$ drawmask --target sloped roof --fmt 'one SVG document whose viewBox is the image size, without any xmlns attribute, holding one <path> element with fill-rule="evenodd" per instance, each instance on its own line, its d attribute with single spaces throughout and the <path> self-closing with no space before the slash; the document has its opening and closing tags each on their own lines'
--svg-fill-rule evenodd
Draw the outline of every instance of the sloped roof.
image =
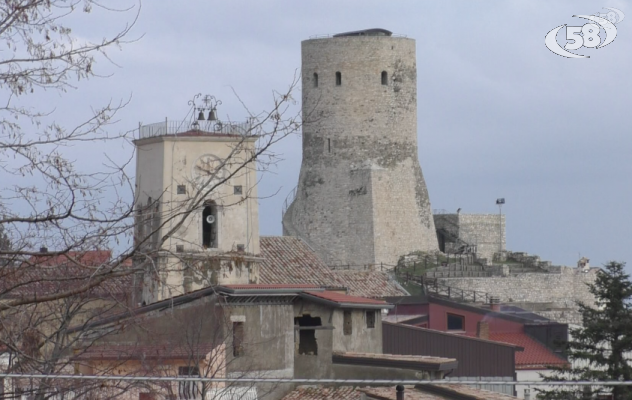
<svg viewBox="0 0 632 400">
<path fill-rule="evenodd" d="M 260 265 L 260 284 L 311 284 L 324 287 L 342 287 L 343 283 L 338 279 L 330 269 L 301 238 L 289 236 L 261 236 L 260 241 L 260 251 L 264 260 Z"/>
<path fill-rule="evenodd" d="M 349 293 L 353 295 L 374 298 L 380 298 L 398 296 L 406 296 L 408 294 L 390 278 L 386 272 L 380 271 L 337 270 L 333 272 L 337 278 L 341 281 L 343 285 L 349 289 Z"/>
<path fill-rule="evenodd" d="M 516 365 L 516 369 L 545 369 L 549 366 L 561 366 L 568 365 L 568 361 L 555 354 L 554 352 L 525 333 L 496 333 L 490 332 L 489 339 L 495 341 L 513 344 L 524 348 L 524 351 L 515 353 Z"/>
<path fill-rule="evenodd" d="M 310 284 L 330 288 L 347 288 L 349 295 L 362 297 L 379 298 L 390 296 L 403 296 L 408 294 L 396 285 L 388 276 L 387 272 L 377 271 L 338 270 L 333 271 L 321 260 L 313 249 L 299 237 L 285 236 L 261 236 L 260 241 L 261 256 L 265 259 L 260 265 L 260 284 Z"/>
<path fill-rule="evenodd" d="M 22 298 L 28 296 L 53 296 L 57 294 L 75 291 L 92 297 L 105 298 L 115 298 L 120 301 L 132 292 L 134 281 L 131 269 L 127 268 L 129 264 L 116 265 L 111 263 L 111 250 L 96 250 L 81 252 L 69 252 L 59 255 L 54 254 L 48 255 L 44 254 L 33 256 L 18 265 L 4 268 L 0 277 L 0 298 Z"/>
<path fill-rule="evenodd" d="M 216 347 L 213 343 L 204 343 L 186 346 L 182 345 L 175 345 L 172 343 L 164 343 L 162 344 L 145 345 L 141 344 L 131 345 L 116 344 L 93 346 L 82 351 L 73 357 L 73 360 L 118 360 L 141 359 L 178 359 L 182 360 L 191 359 L 202 359 Z"/>
<path fill-rule="evenodd" d="M 309 300 L 313 297 L 342 306 L 356 305 L 361 308 L 364 306 L 372 306 L 371 308 L 377 307 L 392 308 L 392 305 L 384 301 L 362 297 L 353 296 L 331 291 L 306 291 L 300 296 Z"/>
<path fill-rule="evenodd" d="M 300 386 L 284 397 L 282 400 L 359 400 L 361 397 L 361 393 L 356 390 L 356 388 L 350 386 L 334 387 L 310 386 Z"/>
</svg>

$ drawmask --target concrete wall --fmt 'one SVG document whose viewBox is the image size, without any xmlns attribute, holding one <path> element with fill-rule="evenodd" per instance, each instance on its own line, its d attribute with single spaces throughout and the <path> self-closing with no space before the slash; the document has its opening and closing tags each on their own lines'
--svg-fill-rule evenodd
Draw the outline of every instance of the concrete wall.
<svg viewBox="0 0 632 400">
<path fill-rule="evenodd" d="M 464 289 L 485 292 L 500 298 L 501 302 L 523 302 L 552 303 L 553 306 L 574 308 L 576 301 L 580 301 L 590 304 L 594 304 L 594 297 L 588 290 L 587 283 L 594 283 L 599 269 L 593 268 L 584 273 L 580 269 L 569 267 L 560 267 L 560 273 L 526 273 L 516 274 L 504 277 L 466 278 L 439 278 L 440 282 L 449 286 Z"/>
<path fill-rule="evenodd" d="M 433 251 L 438 249 L 428 194 L 417 156 L 416 91 L 416 61 L 414 40 L 404 38 L 358 36 L 307 40 L 302 42 L 303 130 L 303 157 L 296 199 L 284 217 L 284 225 L 291 225 L 301 237 L 305 238 L 328 264 L 342 264 L 359 265 L 380 263 L 395 264 L 401 255 L 420 250 Z M 381 71 L 386 71 L 389 77 L 387 86 L 381 83 Z M 342 85 L 336 86 L 336 72 L 341 72 Z M 314 73 L 318 74 L 318 87 L 314 82 Z"/>
<path fill-rule="evenodd" d="M 344 335 L 343 326 L 344 314 L 344 310 L 340 309 L 335 309 L 333 316 L 333 324 L 335 328 L 333 332 L 333 350 L 337 352 L 355 352 L 382 353 L 382 333 L 381 310 L 369 310 L 375 313 L 375 328 L 367 328 L 366 315 L 367 310 L 361 310 L 355 309 L 351 310 L 352 328 L 352 335 Z"/>
</svg>

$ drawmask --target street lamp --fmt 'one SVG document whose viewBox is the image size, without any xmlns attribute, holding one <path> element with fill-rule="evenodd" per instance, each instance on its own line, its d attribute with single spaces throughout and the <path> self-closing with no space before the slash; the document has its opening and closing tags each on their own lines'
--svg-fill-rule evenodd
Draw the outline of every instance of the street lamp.
<svg viewBox="0 0 632 400">
<path fill-rule="evenodd" d="M 498 198 L 496 201 L 496 205 L 498 205 L 499 209 L 499 252 L 502 252 L 502 207 L 505 203 L 505 198 Z"/>
</svg>

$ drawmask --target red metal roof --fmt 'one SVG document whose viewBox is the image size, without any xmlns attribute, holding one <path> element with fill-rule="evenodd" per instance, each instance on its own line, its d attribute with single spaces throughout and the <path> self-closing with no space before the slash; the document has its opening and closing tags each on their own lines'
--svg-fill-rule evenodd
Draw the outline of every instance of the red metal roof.
<svg viewBox="0 0 632 400">
<path fill-rule="evenodd" d="M 489 339 L 495 341 L 513 344 L 524 348 L 524 352 L 515 352 L 516 364 L 516 369 L 545 369 L 549 366 L 561 366 L 568 365 L 569 362 L 558 356 L 551 350 L 528 335 L 524 333 L 496 333 L 490 332 Z"/>
<path fill-rule="evenodd" d="M 224 287 L 237 290 L 247 290 L 276 289 L 318 289 L 320 286 L 309 284 L 230 284 L 228 285 L 220 285 Z"/>
<path fill-rule="evenodd" d="M 310 291 L 306 291 L 307 294 L 327 300 L 338 303 L 362 304 L 381 305 L 389 305 L 385 301 L 367 298 L 361 297 L 351 296 L 331 291 L 316 292 Z"/>
</svg>

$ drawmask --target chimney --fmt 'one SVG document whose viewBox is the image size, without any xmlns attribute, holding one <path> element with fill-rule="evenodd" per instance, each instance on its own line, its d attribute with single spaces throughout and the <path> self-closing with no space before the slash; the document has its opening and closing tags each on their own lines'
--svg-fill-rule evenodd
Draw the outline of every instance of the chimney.
<svg viewBox="0 0 632 400">
<path fill-rule="evenodd" d="M 479 321 L 477 324 L 477 337 L 481 339 L 489 340 L 489 325 L 487 321 Z"/>
<path fill-rule="evenodd" d="M 530 389 L 528 388 L 526 389 L 524 389 L 524 400 L 530 400 L 531 398 L 530 393 Z"/>
<path fill-rule="evenodd" d="M 42 253 L 48 253 L 48 248 L 43 246 L 41 248 L 40 246 L 39 252 Z"/>
<path fill-rule="evenodd" d="M 396 386 L 396 400 L 404 400 L 404 386 L 400 384 Z"/>
<path fill-rule="evenodd" d="M 500 312 L 501 309 L 500 304 L 500 299 L 497 297 L 490 297 L 490 306 L 491 310 L 496 312 Z"/>
</svg>

